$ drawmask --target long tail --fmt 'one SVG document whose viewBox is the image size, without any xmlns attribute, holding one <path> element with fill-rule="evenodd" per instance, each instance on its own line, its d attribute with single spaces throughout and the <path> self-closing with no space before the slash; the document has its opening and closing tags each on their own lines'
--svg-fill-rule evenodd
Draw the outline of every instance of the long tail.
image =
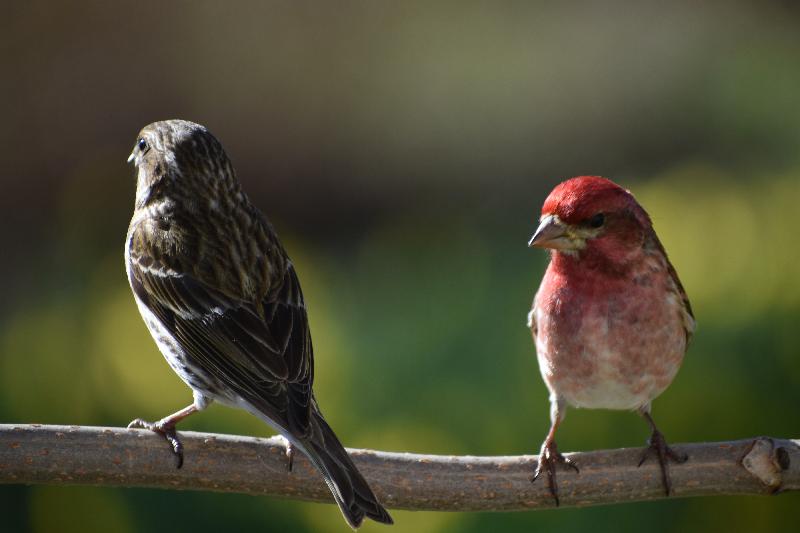
<svg viewBox="0 0 800 533">
<path fill-rule="evenodd" d="M 311 415 L 312 435 L 299 443 L 311 460 L 320 471 L 344 517 L 353 530 L 360 526 L 365 516 L 381 523 L 392 524 L 393 520 L 385 508 L 381 505 L 363 477 L 330 427 L 315 408 Z"/>
</svg>

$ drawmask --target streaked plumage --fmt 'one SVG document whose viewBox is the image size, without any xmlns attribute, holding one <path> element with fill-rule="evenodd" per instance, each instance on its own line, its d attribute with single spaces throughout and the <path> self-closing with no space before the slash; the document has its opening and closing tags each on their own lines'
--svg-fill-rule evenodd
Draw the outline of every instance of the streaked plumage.
<svg viewBox="0 0 800 533">
<path fill-rule="evenodd" d="M 181 447 L 173 428 L 176 422 L 214 401 L 247 410 L 273 426 L 294 446 L 304 452 L 319 469 L 350 526 L 358 527 L 365 516 L 389 524 L 391 520 L 321 415 L 313 394 L 313 353 L 305 305 L 295 270 L 269 222 L 250 202 L 241 189 L 232 166 L 219 141 L 203 126 L 179 119 L 152 123 L 141 131 L 130 159 L 138 166 L 135 212 L 130 224 L 125 251 L 128 278 L 144 321 L 170 366 L 193 389 L 194 404 L 155 424 L 133 421 L 134 427 L 147 427 L 165 435 L 182 461 Z"/>
<path fill-rule="evenodd" d="M 552 426 L 543 446 L 534 479 L 546 470 L 553 495 L 558 503 L 554 465 L 560 463 L 578 469 L 557 451 L 554 436 L 569 404 L 575 407 L 636 410 L 648 420 L 652 430 L 651 447 L 658 457 L 667 494 L 671 489 L 666 459 L 682 460 L 667 445 L 650 416 L 651 402 L 667 388 L 677 373 L 695 327 L 695 323 L 687 296 L 652 226 L 649 216 L 629 192 L 604 178 L 584 176 L 562 182 L 549 195 L 542 209 L 540 225 L 530 244 L 551 249 L 551 260 L 534 300 L 528 323 L 532 331 L 541 373 L 550 392 Z"/>
</svg>

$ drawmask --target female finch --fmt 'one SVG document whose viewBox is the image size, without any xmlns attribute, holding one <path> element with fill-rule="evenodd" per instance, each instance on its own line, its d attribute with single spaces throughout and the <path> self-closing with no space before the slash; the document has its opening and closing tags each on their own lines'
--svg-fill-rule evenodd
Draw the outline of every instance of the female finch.
<svg viewBox="0 0 800 533">
<path fill-rule="evenodd" d="M 672 490 L 667 461 L 683 462 L 687 458 L 667 446 L 651 415 L 651 402 L 667 388 L 677 373 L 695 326 L 689 301 L 646 212 L 628 191 L 602 177 L 582 176 L 560 183 L 550 194 L 543 205 L 539 226 L 528 245 L 533 247 L 550 248 L 551 259 L 533 303 L 528 322 L 536 347 L 541 374 L 550 392 L 551 428 L 542 446 L 533 481 L 546 471 L 551 494 L 559 505 L 555 465 L 560 464 L 577 469 L 573 462 L 559 453 L 554 436 L 568 406 L 638 411 L 649 423 L 652 433 L 640 466 L 650 452 L 657 456 L 661 468 L 663 485 L 667 494 Z"/>
<path fill-rule="evenodd" d="M 129 160 L 138 167 L 135 209 L 128 231 L 125 253 L 128 278 L 139 310 L 150 332 L 170 366 L 193 391 L 193 404 L 153 424 L 136 419 L 128 426 L 147 428 L 165 436 L 182 465 L 182 447 L 174 427 L 179 421 L 215 401 L 246 410 L 276 428 L 291 445 L 300 449 L 320 472 L 350 527 L 357 528 L 365 517 L 391 525 L 392 521 L 322 416 L 313 393 L 313 355 L 305 304 L 295 270 L 269 222 L 243 193 L 232 166 L 220 143 L 205 127 L 182 119 L 151 123 L 141 131 Z"/>
</svg>

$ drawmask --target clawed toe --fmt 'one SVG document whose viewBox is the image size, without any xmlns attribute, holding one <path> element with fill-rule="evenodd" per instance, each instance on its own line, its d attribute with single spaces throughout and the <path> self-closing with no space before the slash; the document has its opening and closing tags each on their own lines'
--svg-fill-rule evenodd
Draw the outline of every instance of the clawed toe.
<svg viewBox="0 0 800 533">
<path fill-rule="evenodd" d="M 641 467 L 650 455 L 654 454 L 658 460 L 662 474 L 662 481 L 666 496 L 670 496 L 673 492 L 668 463 L 671 460 L 676 463 L 680 464 L 685 462 L 689 459 L 687 454 L 678 452 L 667 445 L 666 440 L 660 431 L 654 430 L 648 442 L 648 446 L 644 451 L 640 460 L 637 466 Z"/>
<path fill-rule="evenodd" d="M 176 468 L 180 469 L 183 464 L 183 446 L 179 438 L 174 424 L 165 424 L 163 420 L 156 422 L 150 422 L 137 418 L 129 423 L 127 427 L 130 429 L 144 429 L 149 430 L 158 434 L 165 438 L 171 447 L 172 451 L 176 458 Z"/>
<path fill-rule="evenodd" d="M 146 429 L 153 430 L 152 428 L 153 424 L 149 422 L 143 420 L 143 419 L 138 418 L 131 421 L 127 426 L 128 429 Z"/>
<path fill-rule="evenodd" d="M 556 479 L 556 469 L 557 465 L 561 465 L 571 469 L 579 474 L 579 469 L 573 461 L 562 454 L 558 452 L 555 441 L 546 441 L 542 447 L 536 469 L 531 479 L 532 484 L 540 477 L 543 472 L 547 473 L 549 489 L 557 507 L 560 505 L 558 493 L 558 487 Z"/>
<path fill-rule="evenodd" d="M 666 450 L 667 456 L 675 462 L 681 464 L 688 460 L 688 454 L 676 452 L 674 449 L 667 446 Z"/>
<path fill-rule="evenodd" d="M 567 458 L 562 455 L 561 458 L 561 463 L 575 471 L 576 475 L 577 474 L 581 473 L 578 467 L 575 463 L 575 462 L 570 459 Z"/>
<path fill-rule="evenodd" d="M 287 472 L 290 473 L 293 471 L 293 465 L 295 452 L 295 448 L 290 441 L 286 437 L 282 435 L 278 435 L 277 437 L 283 444 L 285 448 L 285 456 L 287 460 Z"/>
<path fill-rule="evenodd" d="M 286 443 L 286 447 L 285 454 L 287 458 L 288 463 L 287 468 L 288 472 L 291 473 L 293 469 L 293 465 L 294 455 L 295 451 L 293 445 L 287 439 Z"/>
</svg>

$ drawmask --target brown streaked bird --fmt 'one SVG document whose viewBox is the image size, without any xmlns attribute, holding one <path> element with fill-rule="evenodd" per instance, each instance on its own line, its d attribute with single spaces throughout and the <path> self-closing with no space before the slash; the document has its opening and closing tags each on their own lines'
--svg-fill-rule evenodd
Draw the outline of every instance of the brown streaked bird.
<svg viewBox="0 0 800 533">
<path fill-rule="evenodd" d="M 193 404 L 152 424 L 137 418 L 128 426 L 156 431 L 169 441 L 180 467 L 183 461 L 182 447 L 174 426 L 181 420 L 214 402 L 246 410 L 272 426 L 287 440 L 290 470 L 292 447 L 299 448 L 318 469 L 351 528 L 360 526 L 365 516 L 390 525 L 392 521 L 321 414 L 313 393 L 313 353 L 305 304 L 295 270 L 269 222 L 242 191 L 231 162 L 219 142 L 204 126 L 180 119 L 151 123 L 141 131 L 129 159 L 138 167 L 135 208 L 128 232 L 125 250 L 127 274 L 138 307 L 148 329 L 170 366 L 193 391 Z"/>
<path fill-rule="evenodd" d="M 678 371 L 695 328 L 695 322 L 686 293 L 653 228 L 649 217 L 630 192 L 602 177 L 582 176 L 559 183 L 544 202 L 539 225 L 528 246 L 549 248 L 551 258 L 528 318 L 536 348 L 541 373 L 550 392 L 551 428 L 542 446 L 533 481 L 545 472 L 555 503 L 559 503 L 555 469 L 558 464 L 578 470 L 574 463 L 558 452 L 554 434 L 564 418 L 567 406 L 636 411 L 647 420 L 652 433 L 640 466 L 651 452 L 659 461 L 664 489 L 668 496 L 672 489 L 667 461 L 683 462 L 688 458 L 669 447 L 651 417 L 651 402 L 669 386 Z"/>
</svg>

